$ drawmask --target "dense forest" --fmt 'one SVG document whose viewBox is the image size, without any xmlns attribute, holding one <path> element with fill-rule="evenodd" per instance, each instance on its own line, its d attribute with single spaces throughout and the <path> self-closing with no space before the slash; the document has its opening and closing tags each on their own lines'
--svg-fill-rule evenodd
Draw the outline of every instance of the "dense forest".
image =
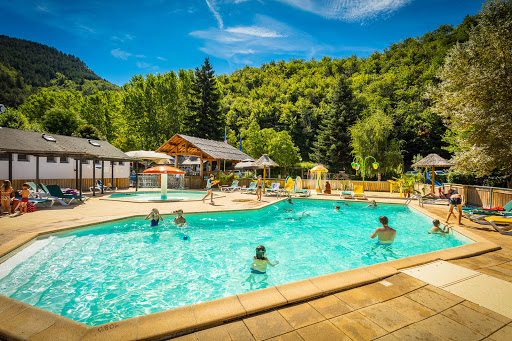
<svg viewBox="0 0 512 341">
<path fill-rule="evenodd" d="M 60 70 L 52 76 L 47 73 L 44 79 L 30 76 L 34 66 L 26 69 L 0 65 L 0 71 L 8 75 L 14 89 L 46 85 L 17 105 L 9 105 L 9 110 L 0 117 L 0 124 L 26 129 L 104 138 L 123 150 L 147 149 L 153 151 L 175 133 L 185 133 L 221 139 L 226 127 L 228 143 L 238 147 L 242 136 L 243 151 L 256 158 L 266 152 L 283 166 L 288 167 L 307 162 L 322 163 L 334 171 L 354 172 L 350 166 L 354 155 L 374 155 L 381 165 L 377 171 L 369 171 L 369 176 L 390 178 L 408 169 L 414 160 L 433 152 L 465 164 L 458 172 L 473 172 L 471 176 L 509 175 L 512 164 L 493 159 L 486 151 L 486 167 L 479 167 L 470 151 L 491 148 L 486 139 L 474 133 L 482 124 L 476 127 L 468 118 L 475 111 L 499 115 L 499 122 L 511 122 L 508 98 L 510 71 L 494 72 L 494 81 L 503 76 L 502 90 L 489 90 L 489 94 L 500 93 L 501 97 L 472 96 L 474 108 L 460 107 L 465 84 L 449 87 L 455 80 L 468 80 L 464 75 L 477 62 L 474 58 L 462 66 L 459 62 L 474 56 L 492 56 L 495 48 L 511 51 L 511 33 L 500 29 L 512 23 L 512 5 L 509 1 L 496 0 L 486 4 L 479 15 L 467 17 L 456 27 L 445 25 L 420 37 L 407 38 L 365 58 L 355 56 L 306 60 L 271 61 L 258 67 L 245 67 L 230 74 L 216 76 L 208 60 L 195 70 L 170 71 L 163 74 L 136 75 L 118 91 L 114 89 L 95 89 L 85 92 L 75 86 L 87 81 L 99 81 L 97 76 L 75 57 L 66 55 L 50 48 L 51 54 L 39 57 Z M 512 153 L 507 134 L 499 146 L 502 150 L 501 158 L 512 160 Z M 482 78 L 499 64 L 489 58 L 481 62 Z M 484 33 L 489 43 L 474 44 Z M 16 59 L 4 51 L 0 61 Z M 75 63 L 49 62 L 57 57 Z M 502 65 L 510 65 L 509 54 L 505 54 Z M 501 111 L 489 112 L 490 108 L 498 104 Z M 62 132 L 54 127 L 67 127 Z M 39 64 L 35 56 L 32 64 Z M 470 83 L 471 89 L 479 88 Z"/>
<path fill-rule="evenodd" d="M 24 102 L 29 95 L 38 91 L 42 88 L 51 87 L 55 89 L 72 89 L 80 91 L 86 94 L 92 94 L 93 90 L 114 90 L 118 87 L 102 79 L 91 70 L 78 58 L 72 55 L 66 54 L 52 47 L 21 39 L 13 38 L 0 34 L 0 103 L 10 107 L 16 107 Z"/>
</svg>

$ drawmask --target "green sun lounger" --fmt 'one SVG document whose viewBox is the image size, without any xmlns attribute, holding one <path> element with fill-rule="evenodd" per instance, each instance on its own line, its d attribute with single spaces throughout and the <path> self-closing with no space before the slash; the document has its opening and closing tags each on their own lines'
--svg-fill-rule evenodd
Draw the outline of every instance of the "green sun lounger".
<svg viewBox="0 0 512 341">
<path fill-rule="evenodd" d="M 238 189 L 240 189 L 242 188 L 238 186 L 239 182 L 240 181 L 233 181 L 231 185 L 230 186 L 221 188 L 221 191 L 227 191 L 232 192 Z"/>
<path fill-rule="evenodd" d="M 257 188 L 256 185 L 257 187 L 257 182 L 251 182 L 247 188 L 241 190 L 245 193 L 255 192 Z"/>
<path fill-rule="evenodd" d="M 54 197 L 59 198 L 63 200 L 69 200 L 68 204 L 72 202 L 74 200 L 78 200 L 83 201 L 81 200 L 85 198 L 84 196 L 68 194 L 64 194 L 61 189 L 60 186 L 56 185 L 50 185 L 46 186 L 50 194 Z"/>
</svg>

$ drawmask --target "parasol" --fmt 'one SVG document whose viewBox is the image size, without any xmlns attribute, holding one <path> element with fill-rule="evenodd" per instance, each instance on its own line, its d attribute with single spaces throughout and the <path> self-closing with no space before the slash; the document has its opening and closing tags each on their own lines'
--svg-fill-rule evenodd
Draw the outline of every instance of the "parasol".
<svg viewBox="0 0 512 341">
<path fill-rule="evenodd" d="M 434 192 L 435 184 L 435 168 L 438 167 L 451 167 L 455 165 L 451 162 L 447 160 L 436 154 L 429 154 L 429 155 L 412 165 L 411 167 L 432 167 L 432 177 L 431 181 L 432 181 L 431 193 L 436 193 Z"/>
<path fill-rule="evenodd" d="M 148 174 L 161 174 L 161 199 L 165 200 L 166 198 L 167 200 L 167 174 L 184 174 L 184 171 L 181 170 L 177 168 L 168 166 L 157 166 L 144 170 L 143 173 Z"/>
<path fill-rule="evenodd" d="M 264 171 L 264 176 L 263 183 L 265 183 L 265 178 L 266 172 L 265 172 L 267 165 L 268 167 L 275 166 L 279 166 L 278 164 L 271 159 L 269 158 L 267 154 L 263 154 L 258 160 L 253 163 L 255 165 L 253 166 L 261 167 L 259 166 L 263 167 Z"/>
</svg>

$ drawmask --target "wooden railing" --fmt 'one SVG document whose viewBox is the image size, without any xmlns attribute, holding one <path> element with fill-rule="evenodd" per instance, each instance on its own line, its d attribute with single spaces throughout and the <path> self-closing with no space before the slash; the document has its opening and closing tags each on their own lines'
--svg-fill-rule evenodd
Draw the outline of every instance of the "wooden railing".
<svg viewBox="0 0 512 341">
<path fill-rule="evenodd" d="M 454 189 L 463 195 L 467 206 L 490 208 L 500 206 L 502 207 L 512 200 L 512 189 L 484 186 L 479 186 L 445 183 L 443 187 L 443 192 L 445 193 L 450 189 Z M 430 185 L 420 184 L 416 184 L 415 188 L 422 193 L 422 188 L 425 188 L 424 192 L 427 193 L 430 191 Z"/>
</svg>

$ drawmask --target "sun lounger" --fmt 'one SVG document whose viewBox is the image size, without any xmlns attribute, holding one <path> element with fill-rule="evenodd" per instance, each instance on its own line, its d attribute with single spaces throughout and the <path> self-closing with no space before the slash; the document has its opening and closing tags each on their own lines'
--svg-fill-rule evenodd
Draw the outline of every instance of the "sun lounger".
<svg viewBox="0 0 512 341">
<path fill-rule="evenodd" d="M 104 191 L 112 191 L 118 189 L 115 187 L 109 187 L 101 184 L 103 183 L 99 180 L 96 180 L 95 185 L 96 190 L 101 191 L 102 187 Z M 92 193 L 93 188 L 92 186 L 88 188 Z"/>
<path fill-rule="evenodd" d="M 48 185 L 46 187 L 49 193 L 53 198 L 57 198 L 63 200 L 68 200 L 68 204 L 69 204 L 74 200 L 78 200 L 83 201 L 81 200 L 85 198 L 84 196 L 68 194 L 64 194 L 58 185 Z"/>
<path fill-rule="evenodd" d="M 285 194 L 290 196 L 294 191 L 295 187 L 295 181 L 289 175 L 286 179 L 284 187 L 284 190 Z"/>
<path fill-rule="evenodd" d="M 242 189 L 242 193 L 255 193 L 257 188 L 257 182 L 251 182 L 249 185 L 249 187 L 245 188 Z"/>
<path fill-rule="evenodd" d="M 271 188 L 266 190 L 266 195 L 270 195 L 275 194 L 278 198 L 280 191 L 280 184 L 278 183 L 272 183 L 271 186 Z"/>
<path fill-rule="evenodd" d="M 51 198 L 36 198 L 30 197 L 28 201 L 28 203 L 31 203 L 35 205 L 38 204 L 42 204 L 46 207 L 52 207 L 54 203 L 55 200 Z M 22 199 L 21 195 L 20 195 L 16 193 L 15 196 L 15 198 L 21 201 Z"/>
<path fill-rule="evenodd" d="M 51 194 L 48 189 L 44 184 L 40 183 L 39 186 L 41 188 L 42 192 L 38 192 L 40 197 L 43 199 L 52 199 L 59 202 L 62 205 L 67 206 L 68 204 L 68 203 L 61 199 L 52 195 Z"/>
<path fill-rule="evenodd" d="M 489 223 L 495 230 L 501 234 L 506 235 L 512 236 L 512 232 L 510 231 L 504 232 L 501 228 L 496 225 L 499 224 L 503 224 L 508 225 L 512 227 L 512 218 L 497 217 L 491 216 L 493 217 L 486 217 L 485 220 L 489 222 Z"/>
<path fill-rule="evenodd" d="M 354 192 L 352 191 L 340 191 L 340 199 L 346 198 L 347 197 L 351 197 L 349 198 L 354 199 Z"/>
<path fill-rule="evenodd" d="M 227 191 L 232 192 L 236 190 L 241 189 L 238 185 L 239 183 L 239 181 L 234 180 L 232 183 L 229 187 L 225 187 L 221 188 L 221 191 Z"/>
</svg>

